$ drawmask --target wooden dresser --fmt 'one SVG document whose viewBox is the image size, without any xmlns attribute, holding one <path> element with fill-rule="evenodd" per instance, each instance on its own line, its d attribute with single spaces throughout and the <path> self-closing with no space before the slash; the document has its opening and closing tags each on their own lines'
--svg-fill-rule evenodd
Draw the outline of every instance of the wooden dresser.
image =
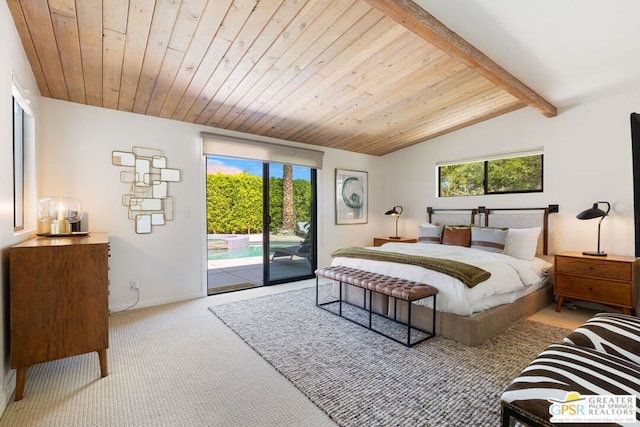
<svg viewBox="0 0 640 427">
<path fill-rule="evenodd" d="M 108 256 L 109 246 L 107 233 L 93 233 L 89 235 L 58 238 L 45 237 L 30 240 L 10 248 L 10 366 L 17 370 L 15 401 L 23 398 L 27 369 L 34 364 L 96 351 L 99 357 L 100 371 L 102 378 L 107 375 L 108 323 Z"/>
<path fill-rule="evenodd" d="M 589 301 L 620 308 L 626 314 L 635 314 L 635 304 L 637 300 L 638 283 L 639 275 L 637 271 L 638 265 L 635 257 L 609 255 L 605 257 L 589 256 L 574 252 L 568 252 L 555 255 L 555 277 L 554 292 L 558 297 L 556 311 L 560 311 L 565 298 Z"/>
</svg>

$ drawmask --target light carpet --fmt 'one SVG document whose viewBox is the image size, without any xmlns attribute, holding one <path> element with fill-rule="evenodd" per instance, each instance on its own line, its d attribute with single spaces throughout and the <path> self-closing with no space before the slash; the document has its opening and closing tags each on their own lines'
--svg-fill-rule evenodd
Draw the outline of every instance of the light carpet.
<svg viewBox="0 0 640 427">
<path fill-rule="evenodd" d="M 442 337 L 435 337 L 411 348 L 407 348 L 386 338 L 316 307 L 314 288 L 210 307 L 210 310 L 329 416 L 342 426 L 449 426 L 472 425 L 484 426 L 499 425 L 501 392 L 533 358 L 551 343 L 560 341 L 568 330 L 526 320 L 518 323 L 503 333 L 477 347 L 470 347 Z"/>
<path fill-rule="evenodd" d="M 0 427 L 295 427 L 325 427 L 335 425 L 328 417 L 206 309 L 213 304 L 243 294 L 248 297 L 278 290 L 272 287 L 268 289 L 258 288 L 240 292 L 124 312 L 110 316 L 110 340 L 108 354 L 109 376 L 100 379 L 97 353 L 92 353 L 36 365 L 28 370 L 24 399 L 18 402 L 10 401 L 0 421 Z"/>
</svg>

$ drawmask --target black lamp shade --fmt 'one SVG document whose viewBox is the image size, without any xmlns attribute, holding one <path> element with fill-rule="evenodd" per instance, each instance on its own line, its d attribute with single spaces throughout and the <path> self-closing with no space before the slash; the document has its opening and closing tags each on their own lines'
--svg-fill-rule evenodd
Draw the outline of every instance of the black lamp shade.
<svg viewBox="0 0 640 427">
<path fill-rule="evenodd" d="M 579 213 L 576 217 L 579 219 L 584 220 L 598 218 L 602 217 L 607 216 L 609 211 L 610 207 L 608 207 L 606 212 L 598 208 L 598 203 L 608 203 L 606 202 L 598 202 L 593 204 L 593 207 L 583 211 Z"/>
<path fill-rule="evenodd" d="M 392 209 L 385 212 L 385 215 L 400 216 L 403 210 L 402 206 L 394 206 Z"/>
<path fill-rule="evenodd" d="M 605 201 L 601 201 L 593 204 L 592 208 L 590 208 L 579 213 L 576 217 L 581 220 L 585 220 L 599 218 L 598 225 L 597 250 L 596 252 L 591 252 L 587 251 L 583 252 L 584 255 L 593 256 L 608 256 L 605 252 L 600 252 L 600 226 L 602 221 L 608 214 L 610 210 L 610 204 Z M 605 211 L 597 207 L 600 204 L 607 204 L 607 210 Z"/>
</svg>

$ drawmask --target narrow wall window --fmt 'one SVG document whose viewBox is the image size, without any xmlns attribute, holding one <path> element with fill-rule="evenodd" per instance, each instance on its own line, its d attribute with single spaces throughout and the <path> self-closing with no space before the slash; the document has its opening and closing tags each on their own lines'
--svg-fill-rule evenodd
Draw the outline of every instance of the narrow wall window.
<svg viewBox="0 0 640 427">
<path fill-rule="evenodd" d="M 543 154 L 531 154 L 533 155 L 512 156 L 487 160 L 475 161 L 460 163 L 452 163 L 438 166 L 439 197 L 445 197 L 512 193 L 543 192 Z"/>
<path fill-rule="evenodd" d="M 24 203 L 25 197 L 24 192 L 25 182 L 24 169 L 25 125 L 25 113 L 22 107 L 14 96 L 13 101 L 13 169 L 14 223 L 14 231 L 19 231 L 24 229 L 24 217 L 25 207 Z"/>
</svg>

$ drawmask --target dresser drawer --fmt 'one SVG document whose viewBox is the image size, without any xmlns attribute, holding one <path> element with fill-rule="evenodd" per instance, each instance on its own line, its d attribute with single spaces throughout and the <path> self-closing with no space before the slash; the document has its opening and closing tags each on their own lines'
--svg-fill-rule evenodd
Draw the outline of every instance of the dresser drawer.
<svg viewBox="0 0 640 427">
<path fill-rule="evenodd" d="M 592 301 L 631 307 L 632 305 L 632 288 L 630 283 L 623 283 L 593 278 L 556 274 L 556 294 Z"/>
<path fill-rule="evenodd" d="M 594 260 L 586 258 L 578 258 L 557 256 L 555 262 L 555 268 L 557 273 L 561 273 L 574 274 L 584 276 L 592 276 L 604 279 L 610 279 L 624 281 L 628 282 L 632 280 L 632 273 L 633 264 L 624 262 L 608 261 L 601 259 Z"/>
</svg>

